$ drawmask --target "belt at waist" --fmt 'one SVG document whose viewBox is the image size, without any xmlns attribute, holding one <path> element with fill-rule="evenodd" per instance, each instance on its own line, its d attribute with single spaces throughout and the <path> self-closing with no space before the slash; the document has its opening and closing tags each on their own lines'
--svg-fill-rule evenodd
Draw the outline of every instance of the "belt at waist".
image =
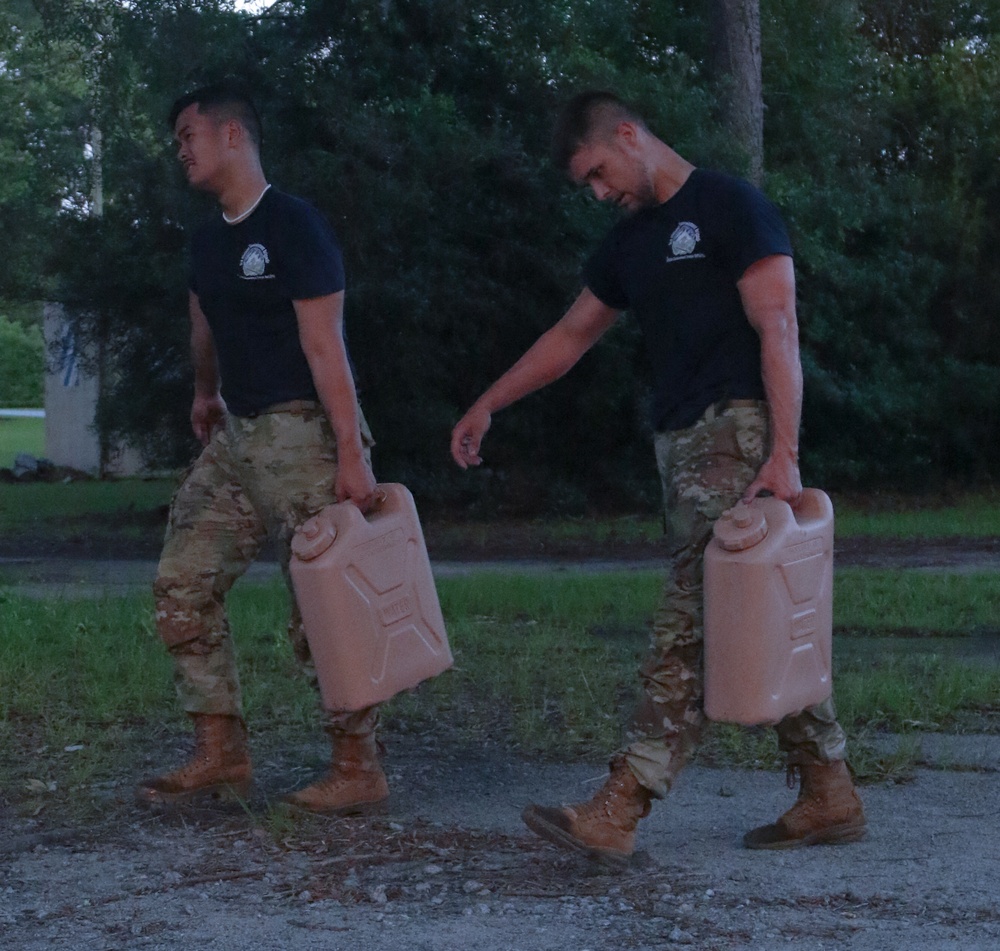
<svg viewBox="0 0 1000 951">
<path fill-rule="evenodd" d="M 248 418 L 252 419 L 262 415 L 281 413 L 291 413 L 302 412 L 313 409 L 319 409 L 321 405 L 318 401 L 312 400 L 298 399 L 272 404 L 262 409 L 245 414 L 244 418 Z"/>
<path fill-rule="evenodd" d="M 728 409 L 755 408 L 764 407 L 767 405 L 765 400 L 749 399 L 730 399 L 717 401 L 708 407 L 703 415 L 702 419 L 707 422 L 711 422 L 720 416 Z"/>
</svg>

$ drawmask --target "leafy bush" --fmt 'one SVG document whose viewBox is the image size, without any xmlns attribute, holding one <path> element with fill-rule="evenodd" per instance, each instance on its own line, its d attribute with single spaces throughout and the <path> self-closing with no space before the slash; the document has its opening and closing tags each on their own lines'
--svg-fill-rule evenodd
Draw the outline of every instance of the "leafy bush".
<svg viewBox="0 0 1000 951">
<path fill-rule="evenodd" d="M 0 315 L 0 407 L 42 407 L 44 398 L 44 341 L 41 329 L 36 325 L 25 325 Z"/>
</svg>

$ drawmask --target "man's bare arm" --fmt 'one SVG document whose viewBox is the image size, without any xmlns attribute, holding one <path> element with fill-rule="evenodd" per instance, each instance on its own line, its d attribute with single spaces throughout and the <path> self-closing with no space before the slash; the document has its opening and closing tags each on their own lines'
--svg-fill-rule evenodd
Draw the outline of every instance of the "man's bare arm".
<svg viewBox="0 0 1000 951">
<path fill-rule="evenodd" d="M 194 370 L 194 395 L 190 418 L 194 433 L 203 446 L 208 444 L 213 431 L 225 417 L 226 407 L 220 392 L 221 383 L 213 334 L 195 293 L 189 292 L 190 335 L 191 357 Z"/>
<path fill-rule="evenodd" d="M 579 360 L 616 321 L 620 312 L 604 304 L 589 289 L 584 289 L 563 317 L 534 343 L 516 363 L 482 394 L 453 429 L 450 451 L 457 464 L 463 468 L 481 463 L 480 452 L 482 439 L 490 426 L 492 414 L 561 377 L 576 364 Z"/>
<path fill-rule="evenodd" d="M 766 491 L 794 505 L 798 502 L 802 491 L 798 462 L 798 443 L 803 387 L 796 314 L 794 269 L 792 259 L 785 255 L 772 255 L 750 266 L 737 285 L 749 321 L 760 337 L 763 382 L 770 413 L 771 442 L 769 455 L 744 495 L 745 502 Z"/>
<path fill-rule="evenodd" d="M 376 495 L 376 482 L 365 456 L 360 429 L 360 414 L 356 391 L 342 332 L 344 293 L 338 293 L 317 298 L 294 301 L 301 344 L 310 367 L 318 395 L 336 436 L 338 458 L 337 497 L 340 502 L 349 499 L 365 512 L 370 506 Z"/>
</svg>

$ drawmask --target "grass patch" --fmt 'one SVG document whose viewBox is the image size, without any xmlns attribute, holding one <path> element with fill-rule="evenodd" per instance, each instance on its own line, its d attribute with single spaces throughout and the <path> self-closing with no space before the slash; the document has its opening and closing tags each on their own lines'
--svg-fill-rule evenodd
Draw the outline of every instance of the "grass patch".
<svg viewBox="0 0 1000 951">
<path fill-rule="evenodd" d="M 933 635 L 965 635 L 981 633 L 1000 633 L 1000 588 L 995 573 L 979 573 L 957 574 L 911 570 L 846 568 L 837 570 L 834 593 L 834 618 L 836 627 L 845 633 L 854 631 Z"/>
<path fill-rule="evenodd" d="M 854 726 L 856 730 L 904 732 L 946 730 L 966 721 L 968 712 L 1000 711 L 1000 666 L 979 664 L 969 659 L 956 659 L 945 650 L 931 653 L 868 651 L 839 652 L 836 656 L 836 696 L 839 714 L 845 724 Z"/>
<path fill-rule="evenodd" d="M 503 575 L 496 573 L 441 580 L 439 588 L 457 668 L 426 687 L 440 708 L 461 719 L 461 729 L 469 740 L 488 736 L 534 754 L 550 755 L 555 751 L 585 754 L 613 749 L 619 741 L 625 708 L 632 705 L 636 664 L 645 646 L 650 619 L 660 581 L 656 573 L 586 576 L 577 574 Z M 422 694 L 404 700 L 404 714 L 421 716 Z"/>
<path fill-rule="evenodd" d="M 46 788 L 63 792 L 113 779 L 135 753 L 138 733 L 163 716 L 170 704 L 170 665 L 152 631 L 151 604 L 141 597 L 101 601 L 45 602 L 0 595 L 0 745 L 8 754 L 0 768 L 0 788 L 20 790 Z"/>
<path fill-rule="evenodd" d="M 636 695 L 636 663 L 644 652 L 660 585 L 659 572 L 584 575 L 566 572 L 515 575 L 487 572 L 441 580 L 439 588 L 456 662 L 455 669 L 386 705 L 387 733 L 419 732 L 461 743 L 491 742 L 529 755 L 603 757 L 617 746 Z M 147 595 L 92 601 L 38 601 L 0 592 L 0 746 L 11 753 L 0 765 L 0 784 L 29 804 L 63 801 L 65 809 L 81 798 L 72 792 L 132 775 L 152 744 L 183 729 L 170 681 L 170 661 L 153 631 L 151 602 Z M 867 572 L 851 570 L 838 580 L 837 622 L 891 619 L 908 628 L 926 626 L 925 615 L 937 616 L 946 639 L 924 641 L 916 651 L 911 640 L 844 637 L 835 640 L 836 694 L 842 722 L 852 738 L 852 757 L 865 763 L 862 774 L 872 776 L 902 768 L 907 756 L 890 765 L 867 750 L 866 738 L 882 731 L 912 733 L 935 729 L 990 729 L 1000 711 L 1000 663 L 983 664 L 950 649 L 997 610 L 992 576 L 930 576 L 917 572 L 884 572 L 870 585 Z M 240 584 L 230 600 L 251 730 L 266 724 L 267 741 L 284 746 L 317 729 L 316 697 L 299 673 L 284 635 L 288 599 L 279 581 L 268 585 Z M 712 724 L 700 756 L 704 763 L 773 767 L 779 762 L 773 731 Z M 981 605 L 977 612 L 961 614 L 968 601 Z"/>
<path fill-rule="evenodd" d="M 908 497 L 874 498 L 866 500 L 835 499 L 836 519 L 836 531 L 839 537 L 857 536 L 864 537 L 909 539 L 971 536 L 976 537 L 1000 537 L 1000 489 L 986 491 L 963 493 L 951 499 Z"/>
<path fill-rule="evenodd" d="M 13 466 L 16 456 L 21 453 L 27 453 L 36 457 L 43 457 L 45 447 L 45 418 L 16 418 L 0 417 L 0 468 L 9 468 Z"/>
<path fill-rule="evenodd" d="M 169 502 L 177 483 L 174 479 L 133 479 L 108 480 L 85 480 L 69 483 L 28 483 L 0 484 L 0 531 L 15 533 L 39 528 L 43 526 L 66 526 L 85 518 L 89 520 L 113 520 L 122 514 L 157 510 Z"/>
</svg>

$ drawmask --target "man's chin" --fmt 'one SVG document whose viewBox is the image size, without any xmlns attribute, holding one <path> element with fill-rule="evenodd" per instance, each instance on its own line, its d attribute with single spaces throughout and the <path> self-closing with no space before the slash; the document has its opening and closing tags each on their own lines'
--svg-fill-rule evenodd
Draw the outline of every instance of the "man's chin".
<svg viewBox="0 0 1000 951">
<path fill-rule="evenodd" d="M 630 216 L 658 204 L 654 196 L 645 197 L 641 196 L 630 196 L 627 201 L 619 202 L 618 206 L 623 215 Z"/>
<path fill-rule="evenodd" d="M 200 190 L 204 190 L 207 186 L 205 177 L 199 174 L 197 167 L 192 166 L 185 169 L 185 177 L 189 187 Z"/>
</svg>

